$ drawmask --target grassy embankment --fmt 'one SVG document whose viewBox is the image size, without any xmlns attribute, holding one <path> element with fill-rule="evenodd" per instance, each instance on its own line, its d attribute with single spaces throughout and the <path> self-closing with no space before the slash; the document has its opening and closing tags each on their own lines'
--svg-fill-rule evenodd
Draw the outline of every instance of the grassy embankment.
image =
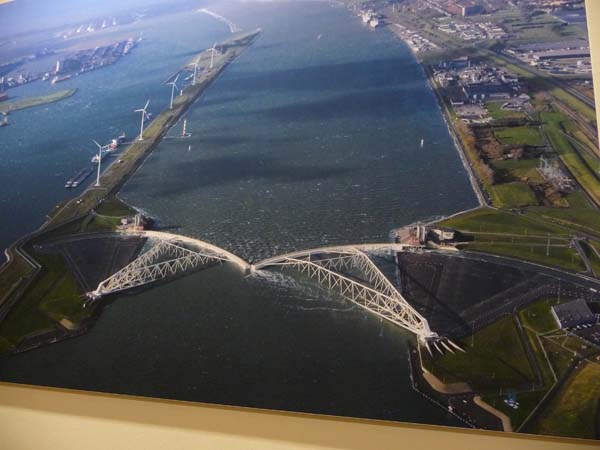
<svg viewBox="0 0 600 450">
<path fill-rule="evenodd" d="M 64 257 L 60 254 L 49 254 L 39 253 L 29 246 L 28 251 L 42 267 L 34 283 L 30 286 L 12 309 L 4 321 L 0 322 L 0 353 L 17 344 L 25 336 L 46 329 L 53 329 L 58 322 L 65 320 L 76 325 L 89 316 L 90 311 L 83 308 L 84 293 L 67 266 Z M 43 239 L 48 239 L 80 233 L 111 231 L 119 224 L 120 218 L 132 214 L 133 210 L 112 196 L 103 202 L 96 208 L 94 213 L 74 222 L 58 228 L 45 235 Z M 10 282 L 3 275 L 0 280 Z M 18 279 L 19 274 L 14 274 L 12 279 Z M 10 265 L 11 271 L 18 266 Z"/>
<path fill-rule="evenodd" d="M 42 266 L 40 273 L 35 283 L 30 286 L 20 300 L 0 325 L 0 336 L 4 341 L 13 345 L 26 335 L 46 329 L 53 328 L 57 322 L 64 318 L 76 323 L 85 317 L 85 311 L 81 306 L 82 301 L 80 290 L 74 277 L 67 269 L 63 257 L 59 255 L 37 254 L 36 258 Z"/>
<path fill-rule="evenodd" d="M 120 163 L 114 163 L 101 175 L 101 188 L 90 187 L 77 198 L 63 204 L 57 205 L 50 215 L 48 222 L 22 245 L 42 266 L 39 274 L 24 293 L 0 326 L 0 351 L 7 350 L 8 345 L 14 345 L 26 335 L 51 327 L 58 321 L 66 319 L 75 324 L 85 318 L 87 312 L 82 306 L 82 293 L 75 279 L 70 273 L 62 256 L 36 253 L 34 245 L 52 238 L 84 232 L 114 230 L 122 216 L 131 214 L 131 210 L 115 198 L 116 193 L 168 130 L 221 72 L 234 59 L 253 42 L 259 31 L 238 35 L 220 44 L 221 52 L 214 58 L 214 69 L 208 70 L 210 51 L 203 52 L 193 60 L 199 63 L 199 72 L 196 84 L 185 86 L 182 95 L 176 98 L 172 108 L 160 113 L 144 131 L 144 141 L 134 141 L 119 157 Z M 15 257 L 9 264 L 5 265 L 0 273 L 0 286 L 22 283 L 28 270 L 12 248 Z"/>
<path fill-rule="evenodd" d="M 518 258 L 537 263 L 564 268 L 568 270 L 579 271 L 585 270 L 585 266 L 575 249 L 570 247 L 570 238 L 572 231 L 556 224 L 533 217 L 490 208 L 483 208 L 440 222 L 441 225 L 461 230 L 464 233 L 473 237 L 473 241 L 461 245 L 462 249 L 496 254 L 504 256 Z"/>
<path fill-rule="evenodd" d="M 500 107 L 506 102 L 498 101 L 491 101 L 486 103 L 486 108 L 489 114 L 494 120 L 509 119 L 520 119 L 524 120 L 527 119 L 527 115 L 523 111 L 509 110 L 505 110 Z"/>
<path fill-rule="evenodd" d="M 476 332 L 474 336 L 462 340 L 461 345 L 467 352 L 446 353 L 432 357 L 424 354 L 424 365 L 446 384 L 468 380 L 470 385 L 480 393 L 498 393 L 501 389 L 525 384 L 530 385 L 534 380 L 534 375 L 512 318 L 505 317 L 488 327 Z"/>
<path fill-rule="evenodd" d="M 0 114 L 7 114 L 11 112 L 19 110 L 56 102 L 63 100 L 72 96 L 77 92 L 77 88 L 55 92 L 47 95 L 22 99 L 18 100 L 8 101 L 0 103 Z"/>
<path fill-rule="evenodd" d="M 528 431 L 537 416 L 538 405 L 547 396 L 553 404 L 558 403 L 551 399 L 557 395 L 557 387 L 578 359 L 590 355 L 582 352 L 584 347 L 579 339 L 567 336 L 558 326 L 551 313 L 551 306 L 558 303 L 558 299 L 543 299 L 520 311 L 517 317 L 508 316 L 462 340 L 461 344 L 468 352 L 432 356 L 424 354 L 424 366 L 444 382 L 467 382 L 477 392 L 481 394 L 484 400 L 510 417 L 514 428 L 520 430 L 523 426 Z M 520 406 L 516 409 L 509 406 L 504 402 L 510 393 L 514 394 Z M 600 399 L 600 392 L 591 390 L 586 401 L 590 406 Z M 564 430 L 563 435 L 569 435 L 568 424 L 563 424 L 556 430 Z M 531 349 L 535 358 L 533 362 L 527 358 L 526 347 Z M 523 337 L 517 330 L 517 318 L 523 326 Z"/>
<path fill-rule="evenodd" d="M 561 436 L 576 436 L 580 438 L 598 439 L 598 419 L 600 396 L 600 365 L 594 362 L 586 362 L 568 381 L 536 421 L 526 431 L 539 434 Z"/>
</svg>

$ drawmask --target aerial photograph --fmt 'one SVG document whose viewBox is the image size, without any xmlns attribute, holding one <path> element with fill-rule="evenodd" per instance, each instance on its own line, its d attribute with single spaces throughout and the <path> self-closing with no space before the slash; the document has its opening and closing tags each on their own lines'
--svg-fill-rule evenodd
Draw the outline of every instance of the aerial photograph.
<svg viewBox="0 0 600 450">
<path fill-rule="evenodd" d="M 595 440 L 600 439 L 600 153 L 585 0 L 0 0 L 0 382 L 293 412 Z"/>
</svg>

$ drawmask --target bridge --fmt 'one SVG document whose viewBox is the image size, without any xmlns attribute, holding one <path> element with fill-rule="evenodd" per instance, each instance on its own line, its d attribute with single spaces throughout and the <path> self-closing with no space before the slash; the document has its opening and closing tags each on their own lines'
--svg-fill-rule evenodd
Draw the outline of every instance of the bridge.
<svg viewBox="0 0 600 450">
<path fill-rule="evenodd" d="M 130 263 L 100 283 L 88 296 L 94 299 L 188 273 L 215 264 L 232 263 L 246 274 L 275 267 L 294 269 L 317 281 L 359 306 L 383 318 L 416 334 L 421 341 L 435 340 L 438 335 L 429 328 L 427 320 L 415 310 L 370 258 L 366 252 L 389 251 L 404 251 L 407 246 L 402 244 L 384 243 L 331 246 L 288 253 L 270 258 L 251 264 L 230 252 L 207 242 L 192 237 L 157 231 L 128 231 L 123 234 L 147 238 L 152 246 Z"/>
</svg>

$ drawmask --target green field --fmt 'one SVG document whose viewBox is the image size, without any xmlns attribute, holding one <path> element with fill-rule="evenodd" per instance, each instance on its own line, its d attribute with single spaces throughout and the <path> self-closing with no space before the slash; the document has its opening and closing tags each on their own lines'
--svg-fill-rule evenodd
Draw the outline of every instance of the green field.
<svg viewBox="0 0 600 450">
<path fill-rule="evenodd" d="M 516 399 L 519 403 L 519 408 L 515 410 L 503 402 L 509 397 L 506 395 L 496 395 L 483 397 L 483 400 L 492 406 L 496 408 L 510 417 L 513 428 L 519 427 L 541 400 L 545 394 L 546 391 L 540 390 L 542 391 L 536 391 L 520 392 L 516 395 Z"/>
<path fill-rule="evenodd" d="M 464 232 L 475 232 L 500 233 L 522 235 L 526 236 L 531 235 L 545 236 L 548 234 L 562 236 L 570 236 L 569 231 L 560 226 L 533 219 L 523 215 L 519 215 L 499 210 L 484 207 L 458 215 L 452 218 L 440 221 L 439 225 L 457 229 Z"/>
<path fill-rule="evenodd" d="M 492 164 L 496 173 L 496 177 L 507 181 L 522 180 L 530 180 L 534 182 L 543 182 L 543 178 L 537 169 L 539 165 L 539 161 L 536 159 L 508 159 L 506 160 L 493 161 Z"/>
<path fill-rule="evenodd" d="M 552 95 L 569 106 L 572 109 L 582 115 L 592 123 L 596 122 L 596 111 L 592 108 L 583 102 L 566 91 L 560 88 L 555 88 L 550 91 Z"/>
<path fill-rule="evenodd" d="M 550 42 L 568 39 L 574 39 L 578 37 L 585 37 L 585 33 L 582 28 L 574 25 L 567 25 L 559 19 L 548 14 L 542 14 L 525 17 L 520 13 L 515 17 L 503 17 L 501 21 L 502 26 L 509 32 L 510 36 L 509 44 L 512 45 L 535 42 Z"/>
<path fill-rule="evenodd" d="M 486 107 L 491 117 L 496 120 L 501 119 L 525 119 L 528 117 L 524 112 L 511 110 L 504 110 L 500 107 L 506 102 L 487 102 Z"/>
<path fill-rule="evenodd" d="M 551 363 L 555 371 L 559 376 L 563 376 L 568 370 L 574 361 L 574 357 L 572 352 L 568 352 L 563 348 L 559 345 L 553 341 L 549 339 L 544 339 L 544 347 Z"/>
<path fill-rule="evenodd" d="M 0 301 L 4 300 L 4 296 L 8 294 L 11 290 L 19 284 L 23 278 L 31 274 L 33 268 L 19 255 L 15 255 L 14 259 L 11 263 L 4 266 L 2 272 L 0 272 Z"/>
<path fill-rule="evenodd" d="M 560 436 L 576 436 L 580 438 L 596 439 L 598 435 L 598 410 L 600 399 L 600 365 L 588 362 L 573 375 L 535 422 L 526 431 L 540 434 Z"/>
<path fill-rule="evenodd" d="M 600 276 L 600 256 L 594 248 L 598 248 L 599 242 L 597 241 L 593 241 L 594 245 L 592 243 L 584 241 L 580 241 L 580 244 L 585 254 L 589 261 L 596 276 Z"/>
<path fill-rule="evenodd" d="M 529 126 L 519 126 L 515 127 L 499 128 L 493 130 L 496 137 L 503 145 L 528 146 L 536 147 L 544 145 L 544 140 L 542 135 L 537 127 Z"/>
<path fill-rule="evenodd" d="M 532 207 L 527 209 L 527 216 L 536 217 L 548 221 L 579 231 L 596 234 L 600 235 L 600 211 L 589 204 L 584 195 L 580 192 L 574 192 L 565 197 L 570 207 L 566 208 Z"/>
<path fill-rule="evenodd" d="M 95 210 L 97 214 L 105 216 L 118 217 L 131 216 L 129 215 L 135 214 L 135 210 L 130 207 L 112 195 L 111 197 L 104 199 L 100 205 Z"/>
<path fill-rule="evenodd" d="M 559 155 L 563 162 L 592 199 L 600 206 L 600 181 L 589 167 L 563 133 L 564 122 L 568 121 L 562 113 L 552 112 L 543 112 L 540 115 L 545 124 L 543 128 L 552 146 Z"/>
<path fill-rule="evenodd" d="M 595 252 L 594 256 L 590 257 L 590 261 L 593 267 L 596 276 L 600 278 L 600 241 L 591 241 L 590 244 L 593 249 Z"/>
<path fill-rule="evenodd" d="M 540 334 L 550 332 L 558 329 L 559 327 L 551 312 L 551 307 L 557 304 L 557 299 L 547 299 L 536 302 L 525 309 L 520 311 L 519 315 L 523 325 L 531 329 Z"/>
<path fill-rule="evenodd" d="M 524 260 L 548 266 L 559 267 L 568 270 L 578 272 L 585 271 L 585 265 L 581 259 L 577 251 L 566 246 L 551 246 L 548 255 L 546 245 L 542 244 L 529 245 L 525 244 L 516 244 L 499 242 L 487 243 L 474 242 L 464 246 L 463 249 L 473 251 L 495 254 Z"/>
<path fill-rule="evenodd" d="M 21 299 L 10 312 L 6 319 L 0 325 L 0 336 L 14 345 L 25 335 L 54 327 L 56 319 L 65 317 L 74 322 L 84 317 L 80 290 L 74 278 L 70 273 L 62 256 L 45 254 L 36 254 L 35 259 L 39 261 L 43 268 L 35 283 L 30 286 Z"/>
<path fill-rule="evenodd" d="M 488 187 L 488 191 L 493 200 L 494 205 L 499 208 L 515 208 L 538 204 L 535 194 L 531 188 L 525 183 L 518 181 L 502 184 L 496 184 Z"/>
<path fill-rule="evenodd" d="M 17 100 L 1 102 L 0 105 L 0 113 L 4 114 L 23 109 L 29 108 L 59 101 L 70 97 L 76 93 L 78 89 L 70 89 L 68 90 L 64 90 L 42 96 L 28 98 Z"/>
<path fill-rule="evenodd" d="M 496 394 L 499 390 L 534 383 L 534 375 L 512 317 L 505 317 L 462 341 L 462 345 L 466 352 L 447 353 L 442 356 L 437 355 L 433 358 L 424 354 L 424 364 L 433 373 L 444 382 L 467 382 L 476 390 L 481 393 Z"/>
</svg>

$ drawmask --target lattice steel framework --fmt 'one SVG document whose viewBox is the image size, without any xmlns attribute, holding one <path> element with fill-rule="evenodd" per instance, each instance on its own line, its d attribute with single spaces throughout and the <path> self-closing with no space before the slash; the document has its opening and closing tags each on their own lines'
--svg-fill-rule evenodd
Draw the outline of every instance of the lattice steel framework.
<svg viewBox="0 0 600 450">
<path fill-rule="evenodd" d="M 98 287 L 88 295 L 94 298 L 144 285 L 170 277 L 176 276 L 193 270 L 211 263 L 227 261 L 227 257 L 205 250 L 191 250 L 171 241 L 159 241 L 156 245 L 110 277 L 99 283 Z"/>
<path fill-rule="evenodd" d="M 328 288 L 338 292 L 345 298 L 381 317 L 414 333 L 423 341 L 436 338 L 437 334 L 430 330 L 427 320 L 408 303 L 395 287 L 366 254 L 358 249 L 349 249 L 347 247 L 337 252 L 328 249 L 328 253 L 335 253 L 335 255 L 322 258 L 318 255 L 309 253 L 303 257 L 289 256 L 283 256 L 279 259 L 274 258 L 269 261 L 268 265 L 260 264 L 258 269 L 270 266 L 290 267 L 303 273 L 323 284 Z M 351 269 L 358 269 L 365 280 L 359 280 L 339 272 Z"/>
</svg>

